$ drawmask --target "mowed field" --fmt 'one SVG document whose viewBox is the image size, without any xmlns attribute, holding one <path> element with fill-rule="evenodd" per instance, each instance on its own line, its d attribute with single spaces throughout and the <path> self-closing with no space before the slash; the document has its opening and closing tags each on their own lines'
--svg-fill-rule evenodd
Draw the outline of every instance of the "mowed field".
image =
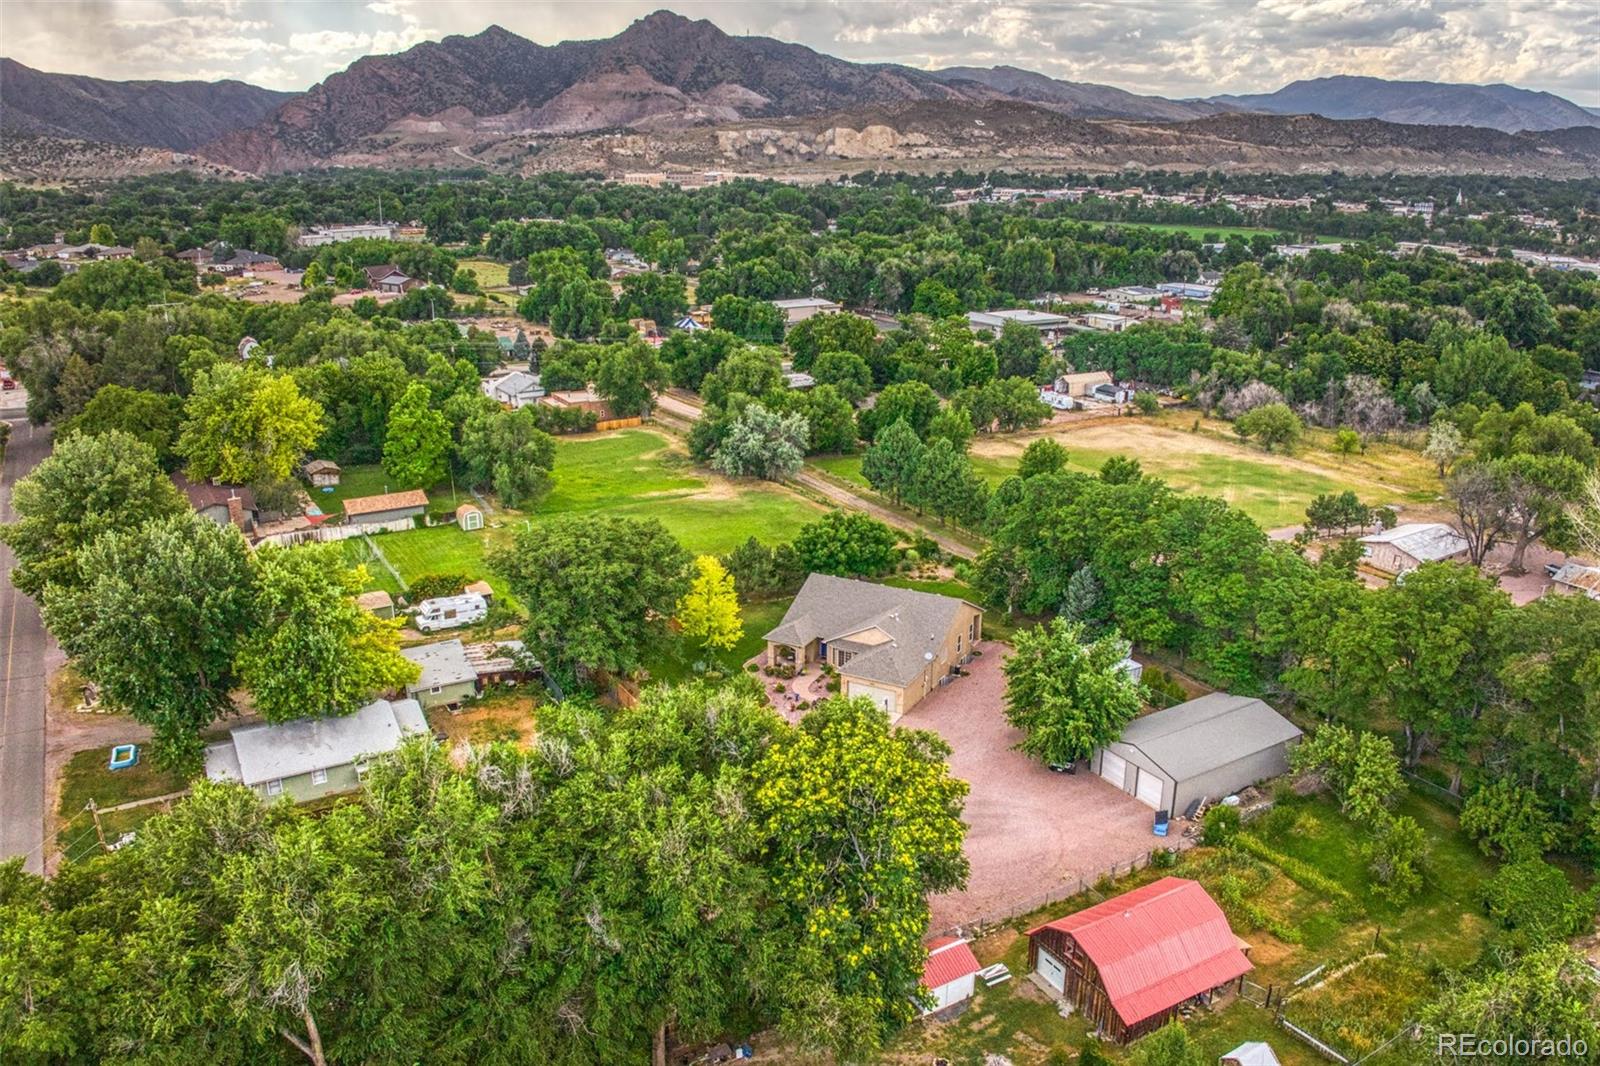
<svg viewBox="0 0 1600 1066">
<path fill-rule="evenodd" d="M 372 543 L 406 583 L 428 574 L 449 573 L 487 579 L 502 596 L 506 591 L 487 566 L 486 555 L 498 547 L 511 544 L 518 529 L 561 515 L 605 515 L 658 520 L 692 553 L 723 554 L 752 536 L 772 544 L 791 539 L 800 526 L 822 514 L 821 507 L 774 485 L 762 482 L 733 481 L 694 467 L 686 453 L 668 437 L 648 428 L 558 438 L 553 490 L 537 507 L 525 512 L 497 508 L 484 531 L 468 533 L 449 525 L 372 537 Z M 373 587 L 399 593 L 399 583 L 370 555 L 364 539 L 345 541 L 350 558 L 366 563 Z"/>
<path fill-rule="evenodd" d="M 1332 434 L 1312 430 L 1292 454 L 1270 453 L 1234 438 L 1229 423 L 1196 417 L 1193 412 L 1171 412 L 1154 418 L 1126 418 L 1085 423 L 1055 422 L 1036 432 L 977 438 L 970 447 L 975 468 L 994 484 L 1013 473 L 1024 449 L 1036 438 L 1050 435 L 1068 449 L 1070 468 L 1087 473 L 1097 472 L 1108 458 L 1119 455 L 1138 459 L 1144 470 L 1181 491 L 1213 495 L 1246 512 L 1267 530 L 1303 524 L 1305 507 L 1316 495 L 1353 490 L 1365 503 L 1393 505 L 1405 510 L 1435 502 L 1442 488 L 1430 465 L 1416 452 L 1394 444 L 1375 442 L 1363 453 L 1344 457 L 1332 451 Z M 815 459 L 812 463 L 839 477 L 862 484 L 859 455 Z"/>
</svg>

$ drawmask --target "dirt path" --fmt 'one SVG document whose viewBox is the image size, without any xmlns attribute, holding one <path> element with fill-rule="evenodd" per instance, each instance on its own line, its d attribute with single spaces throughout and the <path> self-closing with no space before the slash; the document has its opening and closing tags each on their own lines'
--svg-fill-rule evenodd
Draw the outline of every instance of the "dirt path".
<svg viewBox="0 0 1600 1066">
<path fill-rule="evenodd" d="M 960 558 L 973 559 L 977 553 L 975 549 L 932 527 L 920 523 L 890 509 L 877 504 L 836 483 L 803 469 L 795 478 L 798 483 L 841 506 L 864 512 L 892 527 L 931 537 L 945 551 Z"/>
</svg>

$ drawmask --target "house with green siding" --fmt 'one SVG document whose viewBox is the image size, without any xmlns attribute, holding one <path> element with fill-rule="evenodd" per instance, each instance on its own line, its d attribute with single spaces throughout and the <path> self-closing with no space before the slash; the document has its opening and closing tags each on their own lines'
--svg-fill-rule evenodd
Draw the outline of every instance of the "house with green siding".
<svg viewBox="0 0 1600 1066">
<path fill-rule="evenodd" d="M 418 680 L 406 686 L 406 694 L 426 708 L 455 705 L 475 697 L 478 689 L 478 671 L 461 640 L 449 639 L 402 649 L 402 655 L 420 667 Z"/>
<path fill-rule="evenodd" d="M 257 725 L 233 729 L 228 740 L 205 749 L 205 772 L 210 780 L 242 783 L 267 800 L 286 796 L 299 803 L 358 788 L 365 759 L 396 750 L 410 735 L 426 735 L 429 729 L 420 704 L 414 699 L 391 700 L 379 699 L 346 716 L 301 719 L 282 723 Z"/>
</svg>

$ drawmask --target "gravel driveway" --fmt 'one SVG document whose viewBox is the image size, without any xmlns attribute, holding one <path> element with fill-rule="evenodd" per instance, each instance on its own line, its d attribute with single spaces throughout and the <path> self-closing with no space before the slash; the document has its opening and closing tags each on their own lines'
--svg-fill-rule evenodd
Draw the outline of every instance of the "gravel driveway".
<svg viewBox="0 0 1600 1066">
<path fill-rule="evenodd" d="M 938 732 L 953 749 L 949 762 L 953 773 L 971 784 L 964 817 L 969 827 L 965 848 L 971 867 L 968 889 L 932 898 L 932 929 L 999 917 L 1027 903 L 1070 893 L 1080 877 L 1093 880 L 1115 863 L 1123 865 L 1159 846 L 1176 846 L 1176 838 L 1158 839 L 1151 833 L 1154 811 L 1080 767 L 1076 775 L 1056 774 L 1013 749 L 1022 736 L 1006 722 L 1003 712 L 1004 679 L 1000 665 L 1011 650 L 1006 645 L 987 642 L 979 645 L 984 654 L 969 665 L 970 676 L 956 680 L 925 699 L 900 720 L 899 725 Z"/>
</svg>

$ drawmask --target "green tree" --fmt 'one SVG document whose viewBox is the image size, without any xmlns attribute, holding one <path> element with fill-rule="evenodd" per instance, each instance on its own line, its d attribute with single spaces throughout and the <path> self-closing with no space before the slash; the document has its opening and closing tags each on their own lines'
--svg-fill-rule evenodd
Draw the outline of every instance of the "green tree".
<svg viewBox="0 0 1600 1066">
<path fill-rule="evenodd" d="M 256 364 L 221 363 L 196 373 L 193 390 L 185 404 L 185 418 L 176 447 L 192 479 L 249 484 L 285 480 L 322 434 L 323 411 L 319 403 L 302 395 L 293 377 L 271 372 Z"/>
<path fill-rule="evenodd" d="M 783 312 L 768 301 L 730 294 L 725 294 L 717 297 L 712 306 L 712 318 L 715 328 L 728 331 L 748 341 L 761 344 L 775 344 L 783 339 L 785 318 Z"/>
<path fill-rule="evenodd" d="M 125 433 L 116 430 L 96 435 L 73 434 L 57 442 L 52 453 L 12 487 L 12 506 L 18 519 L 0 528 L 0 535 L 15 553 L 17 564 L 11 576 L 17 589 L 38 598 L 48 586 L 78 587 L 93 577 L 78 565 L 78 554 L 104 534 L 134 529 L 147 521 L 180 514 L 189 509 L 185 499 L 161 471 L 152 449 Z"/>
<path fill-rule="evenodd" d="M 115 384 L 107 384 L 99 389 L 79 414 L 59 424 L 58 432 L 63 437 L 78 433 L 96 435 L 119 431 L 134 437 L 151 449 L 159 463 L 166 467 L 173 457 L 173 447 L 181 425 L 183 401 L 179 396 L 128 388 Z"/>
<path fill-rule="evenodd" d="M 688 591 L 678 605 L 676 617 L 686 637 L 698 641 L 706 649 L 730 649 L 736 645 L 742 634 L 742 620 L 734 579 L 715 556 L 703 555 L 693 560 L 694 574 Z"/>
<path fill-rule="evenodd" d="M 666 384 L 666 374 L 657 352 L 643 341 L 637 339 L 626 343 L 609 346 L 601 356 L 595 368 L 594 382 L 596 391 L 605 400 L 616 417 L 623 418 L 647 415 L 655 393 Z"/>
<path fill-rule="evenodd" d="M 1026 734 L 1017 748 L 1030 756 L 1051 765 L 1069 765 L 1119 737 L 1125 725 L 1135 717 L 1143 704 L 1140 686 L 1121 666 L 1131 646 L 1114 633 L 1091 640 L 1083 624 L 1058 618 L 1048 624 L 1018 631 L 1013 654 L 1002 664 L 1006 680 L 1006 713 L 1008 721 Z"/>
<path fill-rule="evenodd" d="M 461 442 L 457 451 L 466 484 L 475 488 L 492 490 L 505 506 L 524 510 L 538 503 L 550 491 L 555 460 L 555 440 L 539 428 L 535 408 L 526 406 L 512 411 L 486 410 L 475 414 L 463 425 Z"/>
<path fill-rule="evenodd" d="M 905 497 L 907 502 L 934 515 L 943 523 L 948 519 L 967 526 L 976 526 L 983 516 L 988 494 L 986 483 L 976 474 L 968 457 L 956 449 L 947 438 L 936 438 L 922 450 Z"/>
<path fill-rule="evenodd" d="M 1257 439 L 1269 453 L 1277 448 L 1286 452 L 1291 450 L 1303 434 L 1304 427 L 1299 417 L 1284 403 L 1270 403 L 1255 408 L 1239 416 L 1234 423 L 1235 432 L 1241 437 Z"/>
<path fill-rule="evenodd" d="M 677 273 L 648 272 L 624 276 L 620 283 L 619 309 L 625 317 L 639 317 L 651 319 L 664 328 L 688 311 L 685 279 Z"/>
<path fill-rule="evenodd" d="M 1485 969 L 1454 977 L 1440 996 L 1422 1011 L 1420 1046 L 1437 1047 L 1441 1038 L 1459 1041 L 1461 1034 L 1473 1034 L 1482 1046 L 1501 1040 L 1566 1042 L 1568 1047 L 1581 1042 L 1591 1049 L 1600 1046 L 1600 1019 L 1593 1007 L 1600 990 L 1600 978 L 1580 952 L 1565 944 L 1551 944 L 1511 960 L 1502 969 Z"/>
<path fill-rule="evenodd" d="M 89 243 L 106 247 L 115 246 L 116 242 L 113 229 L 108 223 L 96 223 L 90 227 L 88 239 Z"/>
<path fill-rule="evenodd" d="M 803 414 L 808 425 L 808 454 L 849 453 L 855 451 L 857 440 L 854 408 L 831 385 L 819 385 L 804 394 L 797 402 L 799 411 Z"/>
<path fill-rule="evenodd" d="M 873 408 L 861 412 L 862 437 L 875 440 L 877 431 L 903 419 L 919 438 L 924 438 L 933 419 L 940 409 L 940 400 L 929 385 L 918 380 L 890 385 L 880 392 Z"/>
<path fill-rule="evenodd" d="M 350 714 L 380 692 L 401 687 L 418 679 L 419 667 L 399 654 L 399 619 L 381 619 L 354 603 L 366 580 L 365 571 L 348 567 L 337 542 L 293 547 L 263 546 L 253 556 L 256 596 L 251 624 L 238 649 L 237 666 L 240 678 L 253 695 L 256 709 L 269 721 Z"/>
<path fill-rule="evenodd" d="M 844 397 L 852 403 L 858 403 L 865 398 L 872 386 L 872 377 L 870 367 L 862 357 L 851 352 L 827 351 L 819 355 L 810 370 L 817 383 L 834 385 Z"/>
<path fill-rule="evenodd" d="M 445 416 L 435 408 L 433 398 L 427 386 L 419 382 L 412 382 L 389 413 L 383 448 L 383 470 L 397 488 L 426 488 L 437 484 L 445 478 L 451 449 L 450 428 Z"/>
<path fill-rule="evenodd" d="M 1355 731 L 1340 723 L 1325 723 L 1314 735 L 1295 746 L 1291 753 L 1291 766 L 1298 772 L 1313 770 L 1321 773 L 1340 803 L 1341 809 L 1359 822 L 1370 823 L 1381 818 L 1393 806 L 1404 789 L 1400 762 L 1389 741 L 1379 734 Z"/>
<path fill-rule="evenodd" d="M 1498 854 L 1509 859 L 1542 855 L 1556 845 L 1555 825 L 1537 792 L 1509 779 L 1502 778 L 1487 783 L 1474 791 L 1463 805 L 1460 820 L 1462 830 L 1475 839 L 1485 854 Z"/>
<path fill-rule="evenodd" d="M 689 555 L 658 521 L 584 515 L 556 517 L 541 525 L 520 530 L 510 547 L 493 554 L 490 566 L 506 577 L 514 593 L 529 608 L 525 639 L 553 664 L 569 668 L 581 665 L 623 674 L 637 668 L 649 650 L 667 640 L 667 623 L 688 587 Z"/>
<path fill-rule="evenodd" d="M 1040 474 L 1050 474 L 1059 473 L 1065 470 L 1068 459 L 1067 449 L 1054 439 L 1049 437 L 1041 437 L 1028 445 L 1020 458 L 1017 471 L 1018 476 L 1025 479 Z"/>
<path fill-rule="evenodd" d="M 45 621 L 84 676 L 95 683 L 107 704 L 124 709 L 152 728 L 156 739 L 155 758 L 160 765 L 188 771 L 198 767 L 201 748 L 199 733 L 215 720 L 233 712 L 231 693 L 237 681 L 233 662 L 237 645 L 251 618 L 254 598 L 248 547 L 239 531 L 189 511 L 151 520 L 137 527 L 104 533 L 79 555 L 85 584 L 50 587 L 44 606 Z"/>
<path fill-rule="evenodd" d="M 897 536 L 886 524 L 859 512 L 832 510 L 819 519 L 802 526 L 794 540 L 794 548 L 803 571 L 853 577 L 871 577 L 891 569 L 896 559 Z"/>
<path fill-rule="evenodd" d="M 782 387 L 783 379 L 781 360 L 777 351 L 769 348 L 743 348 L 728 355 L 715 370 L 702 380 L 701 395 L 708 405 L 720 407 L 726 404 L 731 396 L 742 395 L 752 398 L 760 398 Z"/>
<path fill-rule="evenodd" d="M 921 940 L 928 923 L 928 894 L 960 888 L 968 876 L 960 817 L 967 785 L 950 775 L 945 759 L 950 750 L 935 734 L 891 728 L 884 713 L 867 699 L 832 699 L 813 707 L 797 729 L 781 733 L 755 768 L 752 812 L 766 840 L 766 871 L 784 932 L 771 957 L 783 960 L 781 1029 L 807 1049 L 847 1049 L 853 1057 L 873 1052 L 894 1028 L 910 1020 L 926 954 Z"/>
<path fill-rule="evenodd" d="M 730 476 L 748 476 L 777 481 L 793 477 L 803 465 L 807 446 L 809 426 L 801 414 L 782 414 L 769 410 L 761 404 L 752 401 L 732 420 L 716 449 L 712 464 L 715 469 Z"/>
<path fill-rule="evenodd" d="M 1342 456 L 1347 457 L 1361 450 L 1361 438 L 1357 431 L 1348 427 L 1341 427 L 1335 435 L 1335 450 Z"/>
<path fill-rule="evenodd" d="M 898 504 L 912 492 L 915 477 L 925 447 L 915 431 L 904 418 L 899 418 L 882 429 L 863 455 L 861 474 L 875 490 L 885 493 Z"/>
<path fill-rule="evenodd" d="M 992 347 L 997 360 L 997 376 L 1001 378 L 1017 377 L 1032 380 L 1039 379 L 1049 353 L 1038 330 L 1018 322 L 1007 321 Z"/>
</svg>

